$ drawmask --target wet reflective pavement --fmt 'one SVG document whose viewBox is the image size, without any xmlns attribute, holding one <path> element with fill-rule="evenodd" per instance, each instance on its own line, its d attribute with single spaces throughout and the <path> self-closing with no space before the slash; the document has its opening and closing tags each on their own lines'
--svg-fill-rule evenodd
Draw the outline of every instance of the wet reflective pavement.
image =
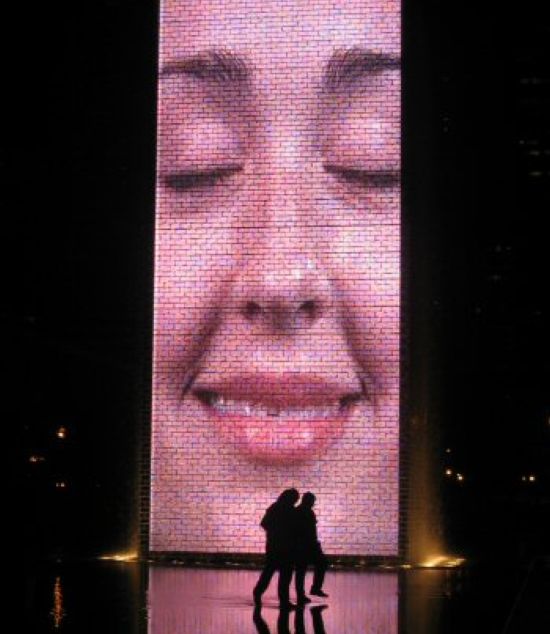
<svg viewBox="0 0 550 634">
<path fill-rule="evenodd" d="M 35 565 L 27 569 L 26 606 L 22 620 L 25 632 L 68 632 L 108 634 L 213 634 L 452 634 L 456 633 L 513 634 L 550 631 L 550 566 L 548 561 L 540 558 L 524 565 L 487 567 L 475 565 L 451 569 L 431 569 L 347 571 L 328 571 L 325 587 L 331 597 L 317 600 L 300 611 L 282 612 L 278 609 L 274 582 L 265 596 L 261 610 L 254 610 L 251 592 L 259 571 L 202 569 L 106 561 L 92 561 Z"/>
</svg>

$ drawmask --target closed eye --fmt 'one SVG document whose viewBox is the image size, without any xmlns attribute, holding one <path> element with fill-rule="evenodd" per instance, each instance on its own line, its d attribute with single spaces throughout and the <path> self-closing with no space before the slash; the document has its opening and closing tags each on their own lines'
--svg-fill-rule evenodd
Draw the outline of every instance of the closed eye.
<svg viewBox="0 0 550 634">
<path fill-rule="evenodd" d="M 241 171 L 243 167 L 239 165 L 230 165 L 232 166 L 216 167 L 204 170 L 185 170 L 172 172 L 167 174 L 162 177 L 163 184 L 170 189 L 179 192 L 213 187 L 228 178 Z"/>
<path fill-rule="evenodd" d="M 397 170 L 368 170 L 342 167 L 337 165 L 328 164 L 323 166 L 326 172 L 334 175 L 341 180 L 350 183 L 360 185 L 365 187 L 382 188 L 390 188 L 399 185 L 400 181 L 400 172 Z"/>
</svg>

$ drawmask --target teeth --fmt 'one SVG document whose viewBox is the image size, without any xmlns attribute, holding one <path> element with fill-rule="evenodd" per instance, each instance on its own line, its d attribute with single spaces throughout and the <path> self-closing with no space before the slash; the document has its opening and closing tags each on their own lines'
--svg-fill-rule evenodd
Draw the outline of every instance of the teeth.
<svg viewBox="0 0 550 634">
<path fill-rule="evenodd" d="M 346 395 L 332 405 L 318 407 L 290 408 L 286 409 L 260 404 L 255 404 L 245 401 L 229 399 L 211 390 L 197 390 L 194 395 L 203 403 L 226 415 L 234 415 L 259 418 L 276 418 L 280 421 L 289 420 L 306 420 L 332 418 L 342 413 L 343 410 L 352 406 L 360 400 L 360 395 L 356 394 Z"/>
</svg>

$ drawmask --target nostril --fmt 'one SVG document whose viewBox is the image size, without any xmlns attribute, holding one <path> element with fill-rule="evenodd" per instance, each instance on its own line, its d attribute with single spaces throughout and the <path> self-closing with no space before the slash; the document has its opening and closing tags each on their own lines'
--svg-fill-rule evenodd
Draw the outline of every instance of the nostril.
<svg viewBox="0 0 550 634">
<path fill-rule="evenodd" d="M 257 303 L 253 301 L 248 301 L 245 305 L 244 312 L 247 319 L 253 319 L 259 315 L 262 311 L 261 306 Z"/>
<path fill-rule="evenodd" d="M 313 319 L 317 313 L 317 309 L 316 302 L 312 300 L 307 300 L 300 305 L 298 310 L 307 316 L 308 318 Z"/>
</svg>

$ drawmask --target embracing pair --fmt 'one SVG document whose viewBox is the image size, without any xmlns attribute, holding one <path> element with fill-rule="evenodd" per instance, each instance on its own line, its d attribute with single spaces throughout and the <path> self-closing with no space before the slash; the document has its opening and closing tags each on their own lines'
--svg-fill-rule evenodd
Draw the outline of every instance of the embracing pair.
<svg viewBox="0 0 550 634">
<path fill-rule="evenodd" d="M 329 596 L 321 590 L 328 563 L 317 537 L 317 521 L 313 508 L 316 497 L 310 492 L 306 492 L 302 497 L 300 504 L 296 506 L 300 496 L 296 489 L 286 489 L 267 510 L 261 522 L 261 526 L 266 532 L 266 557 L 264 567 L 253 592 L 255 605 L 261 604 L 261 597 L 269 585 L 275 571 L 279 570 L 278 593 L 281 608 L 288 609 L 295 607 L 290 601 L 289 592 L 293 573 L 295 570 L 295 585 L 298 605 L 302 605 L 311 601 L 305 592 L 305 578 L 308 565 L 314 565 L 314 575 L 310 594 L 322 597 Z"/>
</svg>

